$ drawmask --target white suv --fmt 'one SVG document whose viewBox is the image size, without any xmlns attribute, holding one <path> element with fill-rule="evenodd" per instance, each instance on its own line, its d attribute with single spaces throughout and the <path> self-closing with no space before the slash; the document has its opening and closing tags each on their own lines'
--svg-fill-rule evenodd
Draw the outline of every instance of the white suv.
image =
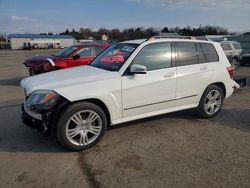
<svg viewBox="0 0 250 188">
<path fill-rule="evenodd" d="M 96 144 L 103 136 L 108 126 L 171 112 L 187 109 L 196 108 L 198 113 L 201 117 L 208 118 L 213 117 L 218 114 L 222 106 L 223 100 L 233 94 L 234 81 L 232 79 L 233 70 L 219 43 L 214 42 L 179 39 L 151 39 L 149 40 L 138 40 L 122 42 L 112 45 L 95 58 L 90 65 L 51 72 L 23 79 L 21 85 L 25 90 L 27 97 L 23 104 L 23 122 L 34 127 L 38 127 L 45 132 L 56 136 L 60 143 L 69 150 L 80 150 L 88 148 Z"/>
</svg>

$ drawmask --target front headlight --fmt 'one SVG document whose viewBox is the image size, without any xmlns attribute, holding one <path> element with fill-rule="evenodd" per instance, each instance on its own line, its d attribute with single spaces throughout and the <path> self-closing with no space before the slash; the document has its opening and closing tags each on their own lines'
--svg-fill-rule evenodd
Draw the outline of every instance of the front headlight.
<svg viewBox="0 0 250 188">
<path fill-rule="evenodd" d="M 39 106 L 43 105 L 44 107 L 48 107 L 54 104 L 58 98 L 59 96 L 56 92 L 49 90 L 38 90 L 33 92 L 32 92 L 28 98 L 26 102 L 26 106 L 29 108 L 37 108 L 37 106 Z"/>
</svg>

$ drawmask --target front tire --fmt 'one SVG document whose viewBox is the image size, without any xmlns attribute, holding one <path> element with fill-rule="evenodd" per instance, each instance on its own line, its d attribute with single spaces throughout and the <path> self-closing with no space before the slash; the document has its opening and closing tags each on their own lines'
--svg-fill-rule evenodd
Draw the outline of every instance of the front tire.
<svg viewBox="0 0 250 188">
<path fill-rule="evenodd" d="M 224 98 L 224 95 L 220 87 L 219 87 L 215 85 L 212 85 L 208 86 L 201 97 L 199 105 L 197 109 L 198 114 L 203 118 L 211 118 L 216 116 L 220 111 L 222 107 Z"/>
<path fill-rule="evenodd" d="M 73 151 L 77 151 L 86 149 L 91 147 L 97 144 L 102 138 L 107 128 L 107 119 L 106 115 L 102 109 L 98 106 L 92 103 L 86 102 L 80 102 L 67 106 L 66 108 L 60 115 L 57 121 L 56 133 L 58 141 L 67 149 Z"/>
</svg>

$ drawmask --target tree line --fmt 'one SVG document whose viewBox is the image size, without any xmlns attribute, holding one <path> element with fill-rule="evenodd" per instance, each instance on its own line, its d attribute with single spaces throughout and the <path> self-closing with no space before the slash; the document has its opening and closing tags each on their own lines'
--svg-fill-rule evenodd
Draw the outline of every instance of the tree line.
<svg viewBox="0 0 250 188">
<path fill-rule="evenodd" d="M 161 29 L 151 27 L 147 28 L 142 27 L 132 28 L 122 29 L 124 30 L 114 29 L 101 28 L 97 31 L 94 31 L 90 28 L 86 28 L 82 27 L 77 31 L 74 29 L 71 30 L 67 29 L 63 32 L 59 33 L 59 35 L 70 35 L 74 36 L 77 40 L 82 39 L 87 39 L 92 38 L 96 40 L 101 40 L 103 35 L 109 36 L 108 37 L 108 39 L 112 41 L 118 41 L 127 40 L 138 39 L 147 38 L 158 35 L 161 33 L 176 33 L 183 36 L 193 36 L 214 35 L 224 35 L 228 34 L 228 33 L 227 29 L 217 26 L 200 26 L 196 28 L 194 27 L 186 26 L 188 27 L 179 27 L 171 28 L 165 27 Z M 53 33 L 48 33 L 49 35 Z M 47 33 L 42 33 L 45 34 Z"/>
</svg>

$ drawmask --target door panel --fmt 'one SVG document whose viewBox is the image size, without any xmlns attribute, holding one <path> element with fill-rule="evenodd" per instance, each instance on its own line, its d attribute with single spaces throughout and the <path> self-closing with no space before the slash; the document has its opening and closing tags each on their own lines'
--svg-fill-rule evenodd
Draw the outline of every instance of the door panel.
<svg viewBox="0 0 250 188">
<path fill-rule="evenodd" d="M 134 115 L 160 110 L 162 109 L 174 107 L 174 103 L 176 83 L 176 68 L 175 68 L 163 69 L 165 70 L 150 71 L 143 75 L 124 76 L 122 79 L 122 87 L 123 109 L 123 113 L 124 117 Z"/>
<path fill-rule="evenodd" d="M 217 57 L 215 50 L 211 48 L 210 44 L 201 43 L 183 42 L 176 42 L 175 47 L 177 54 L 177 71 L 178 79 L 177 77 L 176 96 L 176 101 L 175 105 L 178 106 L 194 104 L 198 104 L 199 100 L 210 80 L 212 76 L 213 72 L 213 64 Z"/>
<path fill-rule="evenodd" d="M 196 65 L 191 65 L 187 66 L 177 67 L 177 75 L 178 73 L 176 92 L 176 106 L 186 105 L 190 104 L 194 104 L 197 103 L 200 96 L 203 92 L 204 91 L 202 91 L 209 81 L 212 75 L 212 72 L 209 65 L 202 64 L 198 64 Z"/>
<path fill-rule="evenodd" d="M 148 70 L 146 74 L 127 75 L 122 77 L 122 88 L 123 110 L 123 115 L 124 117 L 146 113 L 160 110 L 168 108 L 174 107 L 174 103 L 176 86 L 176 67 L 171 67 L 172 64 L 171 45 L 170 43 L 153 43 L 155 44 L 150 44 L 143 48 L 134 59 L 133 62 L 135 64 L 139 64 L 145 66 Z"/>
</svg>

